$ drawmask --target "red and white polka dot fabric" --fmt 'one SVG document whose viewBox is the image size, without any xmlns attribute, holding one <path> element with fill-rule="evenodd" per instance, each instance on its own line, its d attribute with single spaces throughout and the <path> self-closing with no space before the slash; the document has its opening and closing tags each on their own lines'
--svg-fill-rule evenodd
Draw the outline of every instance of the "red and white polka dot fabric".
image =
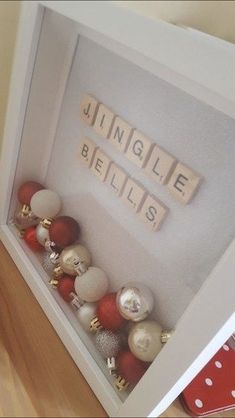
<svg viewBox="0 0 235 418">
<path fill-rule="evenodd" d="M 231 339 L 227 341 L 210 361 L 182 393 L 181 395 L 184 405 L 189 413 L 194 416 L 203 416 L 222 411 L 235 408 L 235 340 L 233 336 Z"/>
</svg>

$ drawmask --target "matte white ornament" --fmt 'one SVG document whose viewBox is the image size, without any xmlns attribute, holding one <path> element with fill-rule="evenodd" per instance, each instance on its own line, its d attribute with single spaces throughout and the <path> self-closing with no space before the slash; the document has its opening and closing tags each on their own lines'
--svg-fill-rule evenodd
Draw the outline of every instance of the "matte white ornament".
<svg viewBox="0 0 235 418">
<path fill-rule="evenodd" d="M 137 358 L 143 361 L 152 362 L 160 351 L 162 347 L 161 337 L 162 333 L 162 329 L 160 325 L 156 321 L 150 320 L 146 320 L 140 322 L 136 324 L 132 327 L 128 337 L 128 344 L 131 351 Z"/>
<path fill-rule="evenodd" d="M 87 302 L 95 302 L 102 298 L 107 292 L 109 284 L 107 274 L 99 268 L 95 267 L 89 267 L 87 271 L 81 276 L 77 276 L 75 280 L 75 290 L 79 297 L 83 300 Z"/>
<path fill-rule="evenodd" d="M 49 218 L 54 218 L 59 212 L 61 208 L 61 200 L 58 194 L 55 192 L 51 190 L 47 189 L 43 189 L 34 194 L 31 200 L 30 204 L 32 212 L 38 217 L 42 219 Z"/>
<path fill-rule="evenodd" d="M 46 228 L 41 224 L 39 224 L 36 229 L 36 236 L 39 243 L 44 246 L 47 240 L 49 240 L 49 232 L 47 228 Z"/>
<path fill-rule="evenodd" d="M 80 307 L 81 308 L 77 310 L 76 315 L 79 321 L 82 326 L 86 331 L 90 331 L 90 326 L 92 319 L 94 319 L 96 316 L 96 311 L 97 307 L 96 303 L 85 303 L 84 305 Z"/>
</svg>

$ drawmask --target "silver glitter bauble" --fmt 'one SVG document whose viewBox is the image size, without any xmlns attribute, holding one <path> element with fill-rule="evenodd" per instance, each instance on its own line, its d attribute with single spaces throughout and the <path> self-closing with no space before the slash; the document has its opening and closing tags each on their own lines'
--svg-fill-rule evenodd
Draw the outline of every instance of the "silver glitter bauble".
<svg viewBox="0 0 235 418">
<path fill-rule="evenodd" d="M 56 265 L 57 267 L 59 260 L 59 254 L 55 253 L 49 253 L 47 252 L 43 254 L 42 259 L 42 265 L 44 269 L 48 274 L 48 275 L 52 276 L 53 275 L 53 271 Z"/>
<path fill-rule="evenodd" d="M 154 299 L 152 294 L 149 288 L 141 283 L 136 282 L 128 283 L 119 290 L 117 294 L 117 306 L 121 315 L 126 319 L 136 322 L 140 321 L 146 318 L 151 312 L 153 308 L 154 303 Z"/>
<path fill-rule="evenodd" d="M 31 212 L 30 211 L 28 215 L 24 215 L 24 214 L 21 209 L 18 209 L 15 214 L 14 217 L 14 218 L 11 222 L 11 224 L 15 224 L 16 227 L 20 229 L 26 229 L 29 227 L 37 225 L 39 221 L 39 219 Z"/>
<path fill-rule="evenodd" d="M 101 330 L 97 332 L 95 339 L 95 344 L 98 350 L 105 359 L 112 357 L 116 357 L 120 350 L 121 350 L 123 343 L 123 338 L 121 334 L 122 333 L 115 333 L 109 330 Z"/>
</svg>

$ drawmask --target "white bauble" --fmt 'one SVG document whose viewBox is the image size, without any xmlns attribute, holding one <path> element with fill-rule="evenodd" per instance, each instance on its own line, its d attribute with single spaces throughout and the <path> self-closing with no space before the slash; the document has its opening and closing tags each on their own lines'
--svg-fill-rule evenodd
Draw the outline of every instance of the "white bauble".
<svg viewBox="0 0 235 418">
<path fill-rule="evenodd" d="M 89 267 L 87 271 L 83 274 L 81 276 L 77 276 L 75 280 L 75 290 L 79 297 L 83 300 L 87 302 L 95 302 L 102 298 L 107 292 L 109 283 L 108 278 L 105 272 L 99 268 L 95 267 Z"/>
<path fill-rule="evenodd" d="M 82 326 L 86 331 L 90 331 L 90 326 L 92 319 L 94 319 L 96 316 L 96 311 L 97 307 L 96 303 L 86 303 L 80 307 L 76 312 L 76 315 L 79 321 Z"/>
<path fill-rule="evenodd" d="M 44 246 L 47 240 L 49 240 L 49 233 L 48 229 L 43 226 L 42 224 L 38 224 L 37 228 L 36 229 L 36 236 L 39 243 Z"/>
<path fill-rule="evenodd" d="M 32 211 L 37 217 L 42 219 L 49 218 L 54 218 L 59 212 L 61 208 L 61 200 L 58 194 L 55 192 L 46 188 L 35 193 L 32 198 L 30 202 L 30 206 Z"/>
</svg>

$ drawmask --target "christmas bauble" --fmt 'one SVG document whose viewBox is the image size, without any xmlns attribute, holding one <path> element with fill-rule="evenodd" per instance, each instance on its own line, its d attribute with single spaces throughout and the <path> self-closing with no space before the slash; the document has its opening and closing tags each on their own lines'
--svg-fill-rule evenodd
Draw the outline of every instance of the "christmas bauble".
<svg viewBox="0 0 235 418">
<path fill-rule="evenodd" d="M 106 293 L 108 289 L 108 284 L 109 286 L 108 279 L 106 273 L 99 268 L 95 267 L 91 267 L 81 276 L 77 276 L 75 280 L 75 288 L 76 292 L 83 301 L 90 302 L 95 302 L 102 298 Z"/>
<path fill-rule="evenodd" d="M 122 335 L 119 333 L 115 333 L 109 330 L 102 330 L 98 331 L 95 337 L 95 344 L 98 350 L 104 358 L 116 357 L 120 350 L 121 350 L 123 341 Z"/>
<path fill-rule="evenodd" d="M 39 183 L 33 181 L 30 181 L 23 183 L 20 187 L 18 191 L 18 199 L 21 204 L 30 206 L 30 201 L 34 194 L 40 190 L 44 189 L 44 187 Z"/>
<path fill-rule="evenodd" d="M 46 228 L 40 223 L 39 223 L 36 229 L 36 234 L 38 242 L 42 245 L 45 246 L 45 242 L 50 239 L 48 228 Z"/>
<path fill-rule="evenodd" d="M 67 216 L 60 216 L 53 221 L 49 229 L 50 240 L 51 239 L 57 245 L 61 248 L 64 248 L 68 246 L 73 244 L 78 238 L 80 230 L 79 224 L 78 224 L 76 220 L 71 217 Z"/>
<path fill-rule="evenodd" d="M 152 362 L 160 351 L 162 347 L 161 338 L 162 329 L 160 325 L 156 321 L 150 320 L 146 320 L 136 324 L 132 327 L 128 337 L 128 344 L 131 351 L 138 359 L 148 362 Z"/>
<path fill-rule="evenodd" d="M 151 312 L 153 308 L 154 302 L 153 296 L 149 288 L 141 283 L 136 282 L 128 283 L 119 290 L 117 294 L 117 304 L 120 314 L 125 318 L 132 321 L 137 322 L 142 320 L 146 318 Z"/>
<path fill-rule="evenodd" d="M 31 212 L 26 216 L 24 214 L 21 209 L 19 210 L 17 210 L 14 216 L 13 222 L 18 228 L 22 230 L 28 228 L 28 227 L 37 225 L 39 221 L 37 217 Z"/>
<path fill-rule="evenodd" d="M 96 311 L 97 307 L 96 303 L 85 303 L 78 311 L 77 309 L 76 315 L 83 328 L 87 331 L 90 331 L 90 324 L 93 318 L 94 319 L 96 316 Z"/>
<path fill-rule="evenodd" d="M 58 291 L 62 298 L 67 302 L 71 302 L 72 298 L 73 300 L 73 295 L 71 295 L 71 293 L 75 293 L 74 286 L 74 278 L 71 277 L 66 275 L 60 278 L 57 287 Z"/>
<path fill-rule="evenodd" d="M 23 236 L 24 241 L 25 241 L 32 251 L 36 252 L 43 251 L 44 249 L 42 245 L 37 241 L 36 231 L 36 227 L 33 227 L 33 226 L 26 229 Z"/>
<path fill-rule="evenodd" d="M 77 275 L 77 270 L 79 267 L 79 263 L 84 263 L 87 268 L 91 265 L 91 256 L 89 252 L 84 246 L 77 244 L 65 248 L 61 253 L 60 255 L 59 262 L 61 267 L 64 272 L 70 275 Z"/>
<path fill-rule="evenodd" d="M 134 356 L 132 352 L 128 350 L 119 353 L 119 354 L 116 361 L 118 374 L 128 382 L 133 385 L 137 384 L 142 377 L 146 371 L 149 365 L 140 360 Z"/>
<path fill-rule="evenodd" d="M 49 218 L 54 218 L 59 212 L 61 208 L 61 200 L 59 196 L 56 192 L 53 191 L 48 189 L 43 189 L 45 190 L 41 190 L 34 194 L 30 202 L 30 206 L 33 213 L 38 217 L 42 219 Z"/>
<path fill-rule="evenodd" d="M 120 314 L 116 304 L 116 293 L 109 293 L 101 298 L 97 305 L 97 316 L 101 325 L 106 329 L 109 329 L 114 331 L 120 329 L 125 323 L 126 322 L 124 318 Z"/>
</svg>

